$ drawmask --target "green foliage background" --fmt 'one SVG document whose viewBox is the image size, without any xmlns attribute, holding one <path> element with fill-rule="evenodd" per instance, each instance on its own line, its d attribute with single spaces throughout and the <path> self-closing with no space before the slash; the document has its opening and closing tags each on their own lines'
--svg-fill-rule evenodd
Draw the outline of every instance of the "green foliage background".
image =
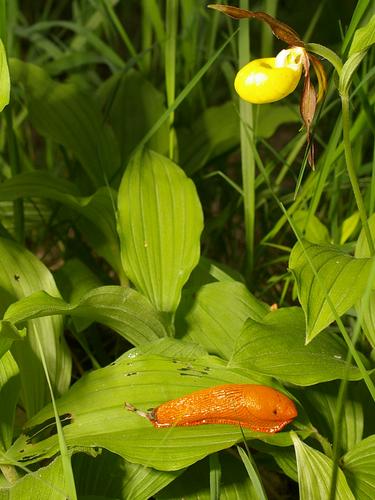
<svg viewBox="0 0 375 500">
<path fill-rule="evenodd" d="M 183 499 L 335 498 L 369 500 L 375 497 L 374 359 L 375 337 L 375 222 L 374 7 L 369 0 L 312 2 L 240 1 L 237 6 L 273 15 L 299 32 L 309 51 L 321 59 L 328 75 L 328 90 L 312 125 L 316 154 L 315 171 L 308 166 L 305 136 L 298 110 L 300 88 L 281 102 L 256 106 L 238 100 L 232 85 L 238 67 L 250 59 L 276 55 L 285 45 L 257 20 L 234 22 L 197 0 L 134 0 L 0 1 L 0 107 L 0 124 L 0 499 Z M 144 411 L 191 392 L 225 383 L 256 383 L 274 387 L 295 400 L 299 417 L 279 434 L 267 434 L 229 425 L 204 425 L 155 429 L 146 419 L 125 409 L 125 401 Z"/>
</svg>

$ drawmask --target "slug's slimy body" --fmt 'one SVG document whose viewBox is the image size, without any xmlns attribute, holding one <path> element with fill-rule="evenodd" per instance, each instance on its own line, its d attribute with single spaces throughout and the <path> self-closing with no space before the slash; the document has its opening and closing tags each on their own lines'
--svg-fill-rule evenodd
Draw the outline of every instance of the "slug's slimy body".
<svg viewBox="0 0 375 500">
<path fill-rule="evenodd" d="M 130 405 L 125 405 L 129 410 L 134 411 L 147 418 L 156 427 L 192 426 L 204 424 L 225 424 L 240 425 L 255 431 L 271 433 L 278 432 L 297 416 L 297 411 L 293 401 L 278 391 L 267 386 L 248 384 L 226 384 L 194 392 L 174 400 L 166 402 L 146 413 L 140 412 Z"/>
</svg>

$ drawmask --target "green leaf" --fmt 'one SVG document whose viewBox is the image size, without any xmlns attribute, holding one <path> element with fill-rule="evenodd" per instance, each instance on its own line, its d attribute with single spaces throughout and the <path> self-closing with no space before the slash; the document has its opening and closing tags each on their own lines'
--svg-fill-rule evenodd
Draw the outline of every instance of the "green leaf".
<svg viewBox="0 0 375 500">
<path fill-rule="evenodd" d="M 4 45 L 0 38 L 0 113 L 9 102 L 10 98 L 10 79 L 7 58 Z"/>
<path fill-rule="evenodd" d="M 238 146 L 240 125 L 239 114 L 231 100 L 222 105 L 207 108 L 197 120 L 191 124 L 190 128 L 183 129 L 178 131 L 181 163 L 187 173 L 191 175 L 199 170 L 210 160 Z M 256 137 L 267 138 L 272 136 L 278 127 L 284 123 L 299 122 L 299 116 L 297 111 L 289 106 L 275 104 L 260 106 L 256 132 Z M 225 122 L 225 127 L 221 126 Z"/>
<path fill-rule="evenodd" d="M 176 336 L 180 338 L 187 338 L 203 346 L 209 353 L 219 355 L 227 360 L 232 355 L 235 342 L 242 329 L 244 323 L 249 317 L 255 320 L 261 320 L 269 309 L 266 305 L 257 300 L 247 289 L 244 284 L 232 281 L 211 283 L 201 287 L 198 292 L 190 289 L 183 293 L 182 300 L 176 314 Z"/>
<path fill-rule="evenodd" d="M 161 471 L 128 462 L 119 456 L 103 450 L 96 456 L 92 456 L 82 453 L 75 454 L 72 458 L 73 469 L 76 481 L 77 491 L 79 499 L 91 496 L 103 498 L 114 499 L 144 500 L 153 496 L 177 477 L 179 476 L 180 472 L 169 472 Z"/>
<path fill-rule="evenodd" d="M 122 268 L 120 258 L 119 239 L 117 234 L 115 214 L 116 192 L 108 188 L 99 188 L 92 196 L 80 197 L 74 184 L 69 182 L 64 179 L 58 178 L 45 171 L 34 171 L 17 175 L 0 184 L 0 196 L 2 200 L 12 201 L 16 199 L 28 197 L 45 198 L 59 202 L 71 208 L 83 216 L 83 220 L 75 222 L 98 254 L 104 257 L 121 276 Z"/>
<path fill-rule="evenodd" d="M 372 435 L 361 441 L 342 457 L 342 465 L 349 484 L 355 496 L 356 500 L 373 500 L 375 488 L 375 435 Z"/>
<path fill-rule="evenodd" d="M 340 337 L 328 333 L 313 340 L 306 346 L 305 341 L 305 320 L 301 309 L 293 307 L 272 311 L 259 322 L 248 319 L 238 339 L 233 357 L 230 362 L 230 366 L 238 366 L 302 386 L 310 385 L 339 378 L 361 379 L 359 370 L 351 365 L 347 374 L 348 365 L 346 361 L 347 349 Z"/>
<path fill-rule="evenodd" d="M 42 500 L 50 498 L 54 500 L 66 500 L 67 496 L 67 490 L 62 465 L 61 457 L 58 457 L 51 463 L 35 472 L 31 472 L 20 479 L 13 485 L 8 487 L 0 488 L 0 496 L 1 500 L 27 500 L 33 498 Z"/>
<path fill-rule="evenodd" d="M 107 80 L 99 91 L 99 98 L 107 110 L 110 121 L 120 146 L 121 164 L 125 164 L 129 156 L 146 134 L 165 111 L 164 96 L 147 80 L 138 72 L 132 71 L 117 73 Z M 169 142 L 169 126 L 166 121 L 148 141 L 147 146 L 151 149 L 161 154 L 167 154 Z"/>
<path fill-rule="evenodd" d="M 119 224 L 118 230 L 121 242 L 121 253 L 123 265 L 126 274 L 135 285 L 155 306 L 159 311 L 170 312 L 175 311 L 180 300 L 181 290 L 199 259 L 200 249 L 200 236 L 203 225 L 202 209 L 193 183 L 176 164 L 155 152 L 142 150 L 134 155 L 127 168 L 121 184 L 118 198 Z"/>
<path fill-rule="evenodd" d="M 361 298 L 357 303 L 356 307 L 359 312 L 362 308 L 361 312 L 362 316 L 362 325 L 364 333 L 372 347 L 375 348 L 375 284 L 374 282 L 370 296 L 368 306 L 364 307 Z M 360 258 L 369 257 L 371 256 L 365 231 L 362 228 L 355 249 L 355 257 Z M 375 236 L 375 213 L 368 220 L 369 229 L 373 239 Z"/>
<path fill-rule="evenodd" d="M 242 275 L 237 271 L 221 263 L 219 263 L 211 259 L 201 256 L 197 265 L 191 274 L 185 288 L 188 289 L 195 289 L 197 290 L 201 287 L 209 283 L 219 281 L 237 281 L 241 283 L 245 281 Z"/>
<path fill-rule="evenodd" d="M 159 500 L 174 500 L 182 498 L 185 500 L 211 500 L 209 481 L 209 460 L 205 459 L 193 465 L 172 483 L 155 497 Z M 220 486 L 220 499 L 231 500 L 259 500 L 252 485 L 245 468 L 241 464 L 237 457 L 229 453 L 224 452 L 219 454 L 220 463 L 222 470 Z"/>
<path fill-rule="evenodd" d="M 124 356 L 109 366 L 90 373 L 78 381 L 57 403 L 59 414 L 63 422 L 65 439 L 70 448 L 84 446 L 105 448 L 130 461 L 163 470 L 179 470 L 216 451 L 227 448 L 243 439 L 240 427 L 229 425 L 205 425 L 189 427 L 154 428 L 147 419 L 125 409 L 124 402 L 130 403 L 141 410 L 152 408 L 164 402 L 200 389 L 226 383 L 270 383 L 268 378 L 241 375 L 238 370 L 229 369 L 215 357 L 206 356 L 195 361 L 146 355 L 134 356 Z M 50 404 L 34 418 L 27 422 L 25 431 L 7 452 L 1 462 L 20 460 L 25 464 L 52 456 L 59 450 L 52 410 Z M 287 446 L 291 443 L 289 433 L 268 434 L 246 430 L 245 435 L 250 439 L 261 439 L 276 445 Z"/>
<path fill-rule="evenodd" d="M 328 230 L 324 224 L 314 215 L 310 215 L 308 211 L 298 210 L 293 215 L 293 221 L 299 231 L 304 234 L 305 238 L 313 243 L 330 243 L 330 238 Z"/>
<path fill-rule="evenodd" d="M 10 447 L 13 437 L 13 428 L 15 412 L 18 401 L 20 389 L 19 369 L 10 352 L 6 352 L 0 359 L 0 450 L 4 451 Z"/>
<path fill-rule="evenodd" d="M 360 216 L 359 211 L 355 212 L 343 221 L 340 241 L 340 245 L 343 245 L 350 237 L 354 232 L 356 229 L 360 220 Z"/>
<path fill-rule="evenodd" d="M 371 256 L 365 231 L 362 229 L 360 233 L 356 244 L 355 253 L 355 257 L 360 258 L 370 257 Z M 375 235 L 375 213 L 368 220 L 368 224 L 371 235 L 374 239 Z"/>
<path fill-rule="evenodd" d="M 367 339 L 372 347 L 375 348 L 375 290 L 371 290 L 370 297 L 368 307 L 363 308 L 362 304 L 362 300 L 360 300 L 357 306 L 358 310 L 362 309 L 361 313 L 362 315 L 362 323 L 363 331 Z"/>
<path fill-rule="evenodd" d="M 69 385 L 71 374 L 71 357 L 64 340 L 62 318 L 57 316 L 52 318 L 42 318 L 29 321 L 27 327 L 27 336 L 23 342 L 15 342 L 12 346 L 12 353 L 19 367 L 21 384 L 21 398 L 28 416 L 33 415 L 51 399 L 41 360 L 38 344 L 39 339 L 43 349 L 53 389 L 57 396 L 65 392 Z M 9 240 L 0 238 L 0 294 L 2 311 L 19 298 L 25 297 L 38 290 L 45 290 L 54 297 L 60 296 L 50 272 L 36 257 L 19 245 Z"/>
<path fill-rule="evenodd" d="M 24 84 L 30 120 L 39 133 L 51 139 L 74 153 L 80 162 L 93 187 L 98 187 L 105 184 L 106 176 L 109 180 L 118 166 L 119 160 L 118 148 L 112 132 L 105 123 L 97 102 L 92 96 L 71 83 L 57 83 L 50 79 L 47 73 L 41 68 L 32 64 L 23 62 L 16 59 L 10 59 L 10 67 L 13 81 Z"/>
<path fill-rule="evenodd" d="M 296 482 L 298 482 L 298 478 L 297 465 L 295 455 L 293 448 L 290 448 L 272 447 L 272 451 L 270 453 L 274 460 L 284 473 Z"/>
<path fill-rule="evenodd" d="M 260 500 L 267 500 L 267 497 L 265 493 L 263 485 L 259 476 L 259 473 L 251 455 L 246 454 L 245 450 L 237 445 L 237 450 L 240 456 L 250 478 L 255 490 L 256 494 L 256 498 Z"/>
<path fill-rule="evenodd" d="M 299 242 L 295 245 L 290 256 L 289 267 L 295 278 L 298 291 L 298 296 L 306 317 L 306 341 L 309 342 L 334 320 L 335 316 L 327 300 L 328 295 L 339 317 L 343 315 L 356 303 L 365 291 L 371 264 L 371 259 L 361 259 L 349 256 L 337 247 L 326 245 L 315 245 L 305 240 L 302 246 Z"/>
<path fill-rule="evenodd" d="M 306 390 L 295 392 L 293 393 L 301 403 L 308 415 L 311 422 L 316 429 L 331 442 L 334 440 L 333 431 L 335 424 L 337 401 L 337 395 L 339 390 L 338 383 L 334 382 L 310 388 L 307 392 Z M 341 428 L 340 445 L 344 451 L 349 450 L 359 442 L 362 438 L 364 423 L 364 419 L 362 403 L 360 396 L 361 392 L 357 383 L 348 384 L 348 391 L 346 395 L 341 423 Z"/>
<path fill-rule="evenodd" d="M 55 277 L 59 289 L 64 298 L 69 302 L 73 303 L 77 303 L 81 297 L 91 290 L 100 287 L 102 284 L 96 274 L 78 258 L 73 258 L 66 261 L 62 267 L 55 273 Z M 94 320 L 88 317 L 87 318 L 73 317 L 73 322 L 77 331 L 80 332 L 86 329 Z"/>
<path fill-rule="evenodd" d="M 232 101 L 219 106 L 211 107 L 206 109 L 196 121 L 191 123 L 190 129 L 183 129 L 178 131 L 179 145 L 179 152 L 181 160 L 181 164 L 186 172 L 191 175 L 199 170 L 211 159 L 233 148 L 239 144 L 239 118 Z M 225 127 L 221 126 L 225 122 Z"/>
<path fill-rule="evenodd" d="M 362 51 L 360 52 L 356 52 L 351 55 L 347 60 L 344 65 L 341 72 L 339 82 L 339 91 L 341 95 L 348 95 L 349 89 L 354 73 L 366 55 L 366 51 Z"/>
<path fill-rule="evenodd" d="M 0 322 L 0 358 L 8 351 L 15 340 L 22 340 L 26 335 L 26 329 L 18 329 L 10 322 L 4 320 Z M 3 289 L 0 292 L 0 297 L 3 298 Z"/>
<path fill-rule="evenodd" d="M 170 358 L 174 358 L 188 360 L 194 360 L 208 354 L 200 345 L 183 341 L 173 338 L 167 337 L 143 344 L 125 353 L 127 357 L 133 357 L 146 354 L 153 355 L 159 355 Z"/>
<path fill-rule="evenodd" d="M 221 481 L 222 469 L 219 458 L 219 453 L 217 452 L 212 454 L 208 457 L 209 459 L 209 464 L 210 472 L 209 470 L 210 486 L 210 495 L 212 500 L 220 498 L 221 492 Z"/>
<path fill-rule="evenodd" d="M 353 54 L 366 50 L 373 44 L 375 43 L 375 15 L 373 15 L 367 25 L 361 28 L 357 29 L 354 35 L 352 43 L 350 48 L 349 55 L 350 56 Z"/>
<path fill-rule="evenodd" d="M 297 460 L 300 500 L 323 499 L 329 499 L 331 477 L 333 468 L 333 464 L 332 460 L 320 452 L 310 447 L 301 441 L 294 432 L 291 432 Z M 336 494 L 335 498 L 338 500 L 356 500 L 347 483 L 343 472 L 339 468 L 336 489 Z"/>
<path fill-rule="evenodd" d="M 77 303 L 70 304 L 61 299 L 50 295 L 43 291 L 37 292 L 11 305 L 5 313 L 4 319 L 15 324 L 34 318 L 56 315 L 69 315 L 100 322 L 118 333 L 135 345 L 155 340 L 167 334 L 156 312 L 145 298 L 133 289 L 117 286 L 103 286 L 90 291 L 79 299 Z"/>
</svg>

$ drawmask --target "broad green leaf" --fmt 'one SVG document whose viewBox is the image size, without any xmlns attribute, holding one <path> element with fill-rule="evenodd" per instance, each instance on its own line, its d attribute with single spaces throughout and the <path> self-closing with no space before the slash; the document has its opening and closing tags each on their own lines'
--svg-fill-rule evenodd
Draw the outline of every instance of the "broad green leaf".
<svg viewBox="0 0 375 500">
<path fill-rule="evenodd" d="M 16 199 L 28 197 L 46 198 L 63 204 L 71 208 L 83 216 L 83 220 L 75 222 L 98 254 L 104 257 L 121 276 L 122 268 L 120 260 L 119 240 L 116 229 L 115 213 L 116 193 L 108 188 L 99 188 L 92 196 L 84 197 L 80 196 L 74 184 L 43 171 L 36 171 L 19 174 L 0 184 L 0 199 L 11 201 Z"/>
<path fill-rule="evenodd" d="M 229 369 L 215 357 L 206 356 L 195 361 L 146 355 L 134 356 L 124 356 L 109 366 L 92 372 L 80 379 L 57 403 L 59 414 L 63 424 L 65 439 L 69 447 L 102 447 L 120 455 L 127 460 L 162 470 L 177 470 L 187 466 L 218 450 L 225 449 L 242 440 L 241 429 L 236 426 L 221 424 L 167 428 L 154 428 L 148 420 L 126 409 L 124 403 L 129 403 L 142 410 L 152 408 L 164 402 L 200 389 L 226 383 L 250 383 L 271 384 L 268 378 L 242 375 L 239 371 Z M 20 460 L 24 463 L 35 462 L 54 455 L 59 450 L 52 410 L 49 404 L 34 418 L 27 422 L 25 431 L 7 452 L 2 462 Z M 250 431 L 246 428 L 245 433 L 248 439 L 260 439 L 281 446 L 287 446 L 291 443 L 289 433 L 270 434 Z"/>
<path fill-rule="evenodd" d="M 223 264 L 201 256 L 197 265 L 192 272 L 185 287 L 187 289 L 198 289 L 203 286 L 212 282 L 232 281 L 237 281 L 241 283 L 245 281 L 242 275 L 237 271 Z"/>
<path fill-rule="evenodd" d="M 375 347 L 375 290 L 372 290 L 370 294 L 370 298 L 368 306 L 362 310 L 362 324 L 363 330 L 369 342 L 374 349 Z M 360 300 L 357 307 L 359 309 L 363 308 L 362 304 L 362 300 Z"/>
<path fill-rule="evenodd" d="M 13 437 L 13 428 L 15 412 L 18 401 L 20 388 L 19 371 L 17 364 L 9 351 L 0 358 L 0 450 L 4 451 L 11 445 Z"/>
<path fill-rule="evenodd" d="M 272 459 L 272 463 L 275 461 L 276 463 L 284 473 L 294 481 L 298 484 L 298 478 L 297 465 L 295 453 L 293 447 L 277 447 L 267 443 L 261 441 L 257 441 L 253 443 L 252 442 L 251 447 L 261 453 L 261 455 L 267 455 Z"/>
<path fill-rule="evenodd" d="M 362 318 L 362 324 L 363 330 L 369 342 L 374 349 L 375 347 L 375 282 L 372 287 L 373 288 L 370 294 L 369 304 L 364 308 L 362 300 L 361 298 L 356 305 L 356 309 L 361 310 Z M 355 249 L 355 257 L 360 258 L 371 257 L 365 232 L 362 228 Z M 373 239 L 375 238 L 375 213 L 368 220 L 369 229 Z"/>
<path fill-rule="evenodd" d="M 77 303 L 80 298 L 92 289 L 100 287 L 102 284 L 96 274 L 78 258 L 73 258 L 64 262 L 63 266 L 55 273 L 55 277 L 59 289 L 62 295 L 68 302 Z M 84 318 L 78 317 L 73 317 L 74 324 L 77 331 L 80 332 L 86 329 L 94 320 L 88 317 Z"/>
<path fill-rule="evenodd" d="M 360 217 L 359 212 L 355 212 L 343 221 L 341 234 L 340 243 L 341 245 L 345 243 L 350 237 L 353 234 L 357 227 L 360 220 Z"/>
<path fill-rule="evenodd" d="M 57 315 L 70 315 L 97 321 L 111 328 L 132 343 L 136 345 L 155 340 L 167 334 L 159 318 L 158 314 L 144 297 L 133 289 L 119 286 L 104 286 L 89 291 L 75 303 L 69 304 L 60 298 L 52 296 L 43 291 L 37 292 L 11 305 L 5 313 L 4 319 L 15 324 L 31 319 Z"/>
<path fill-rule="evenodd" d="M 299 210 L 293 214 L 293 221 L 299 231 L 304 234 L 305 238 L 313 243 L 329 243 L 330 239 L 328 230 L 326 226 L 314 215 L 309 215 L 309 211 Z"/>
<path fill-rule="evenodd" d="M 146 134 L 165 111 L 164 96 L 148 81 L 138 72 L 132 70 L 125 73 L 117 73 L 105 82 L 99 92 L 99 98 L 107 111 L 109 119 L 117 138 L 120 148 L 122 163 L 126 163 L 129 156 Z M 161 154 L 167 154 L 169 143 L 169 126 L 166 121 L 152 137 L 148 143 L 149 148 Z"/>
<path fill-rule="evenodd" d="M 209 466 L 209 460 L 205 459 L 193 465 L 172 483 L 162 491 L 156 495 L 157 500 L 174 500 L 182 498 L 185 500 L 212 500 L 210 491 L 209 478 L 210 471 Z M 224 452 L 219 454 L 219 460 L 222 472 L 220 486 L 220 499 L 231 500 L 259 500 L 252 485 L 245 468 L 241 463 L 238 458 L 229 453 Z"/>
<path fill-rule="evenodd" d="M 361 28 L 357 29 L 354 35 L 352 43 L 350 48 L 349 55 L 350 56 L 355 53 L 363 51 L 368 49 L 371 45 L 375 43 L 375 15 L 373 15 L 367 25 Z"/>
<path fill-rule="evenodd" d="M 48 465 L 40 469 L 36 472 L 31 472 L 20 479 L 14 484 L 8 487 L 0 488 L 0 500 L 18 500 L 41 499 L 66 500 L 67 496 L 66 485 L 63 471 L 61 458 L 59 457 Z"/>
<path fill-rule="evenodd" d="M 302 391 L 294 392 L 294 394 L 301 403 L 308 415 L 311 422 L 315 428 L 331 442 L 334 438 L 333 433 L 335 422 L 337 403 L 337 397 L 339 389 L 338 383 L 331 383 L 321 384 L 316 387 L 312 387 L 307 391 Z M 348 390 L 346 396 L 341 423 L 341 429 L 340 444 L 342 449 L 346 451 L 349 450 L 359 442 L 362 438 L 364 423 L 364 418 L 362 404 L 360 397 L 361 391 L 358 390 L 358 384 L 353 383 L 348 385 Z"/>
<path fill-rule="evenodd" d="M 180 338 L 187 338 L 203 346 L 209 353 L 218 355 L 224 358 L 229 359 L 233 352 L 234 345 L 245 321 L 249 318 L 260 321 L 269 309 L 266 305 L 257 300 L 247 289 L 244 284 L 233 281 L 226 281 L 207 284 L 197 291 L 188 289 L 183 295 L 181 303 L 176 314 L 176 336 Z"/>
<path fill-rule="evenodd" d="M 73 258 L 65 261 L 63 266 L 55 274 L 55 279 L 58 278 L 59 289 L 65 299 L 70 302 L 77 303 L 81 297 L 90 291 L 101 286 L 102 284 L 96 274 L 83 262 L 79 258 Z"/>
<path fill-rule="evenodd" d="M 375 488 L 375 435 L 371 435 L 360 442 L 342 457 L 342 466 L 350 486 L 355 495 L 356 500 L 373 500 Z"/>
<path fill-rule="evenodd" d="M 341 338 L 332 333 L 328 333 L 305 344 L 305 322 L 303 313 L 300 308 L 294 307 L 276 310 L 271 312 L 260 321 L 248 319 L 238 339 L 233 356 L 230 362 L 230 366 L 238 366 L 302 386 L 310 385 L 339 378 L 361 379 L 360 371 L 354 365 L 349 368 L 346 361 L 347 349 Z"/>
<path fill-rule="evenodd" d="M 79 499 L 88 498 L 98 498 L 138 500 L 144 500 L 151 497 L 179 476 L 180 472 L 172 472 L 160 471 L 137 464 L 130 463 L 119 456 L 103 450 L 96 456 L 92 456 L 82 453 L 75 454 L 72 458 L 73 469 L 76 481 L 77 492 Z"/>
<path fill-rule="evenodd" d="M 333 468 L 333 464 L 332 460 L 320 452 L 303 443 L 294 432 L 291 432 L 297 460 L 298 474 L 298 480 L 300 496 L 300 500 L 323 499 L 329 499 L 331 477 Z M 356 500 L 348 485 L 342 470 L 339 469 L 336 487 L 336 494 L 335 498 L 338 500 Z"/>
<path fill-rule="evenodd" d="M 371 253 L 369 249 L 367 238 L 364 230 L 362 229 L 360 233 L 356 244 L 355 253 L 355 257 L 360 258 L 370 257 Z M 373 214 L 368 220 L 369 229 L 373 239 L 375 238 L 375 214 Z M 374 287 L 375 289 L 375 284 Z"/>
<path fill-rule="evenodd" d="M 71 83 L 58 83 L 53 81 L 43 69 L 35 65 L 11 58 L 10 65 L 12 80 L 24 84 L 30 120 L 38 132 L 60 144 L 76 155 L 93 187 L 98 187 L 104 185 L 106 178 L 110 179 L 118 166 L 119 160 L 118 148 L 114 138 L 112 132 L 105 123 L 96 100 L 87 93 Z"/>
<path fill-rule="evenodd" d="M 169 337 L 158 339 L 158 340 L 145 343 L 127 352 L 125 356 L 131 357 L 148 354 L 151 355 L 159 355 L 170 358 L 174 358 L 188 360 L 194 360 L 204 356 L 208 353 L 200 345 L 188 342 Z"/>
<path fill-rule="evenodd" d="M 298 482 L 298 478 L 297 465 L 295 454 L 293 448 L 272 447 L 272 451 L 270 453 L 277 464 L 285 474 L 296 482 Z"/>
<path fill-rule="evenodd" d="M 26 329 L 18 329 L 10 322 L 4 320 L 0 322 L 0 357 L 4 355 L 11 347 L 15 340 L 22 340 L 26 335 Z M 4 299 L 3 294 L 4 291 L 0 289 L 0 296 L 2 301 Z"/>
<path fill-rule="evenodd" d="M 174 312 L 180 300 L 181 290 L 199 259 L 200 249 L 200 236 L 203 225 L 202 209 L 193 183 L 175 163 L 155 152 L 143 150 L 134 155 L 127 168 L 121 183 L 118 199 L 119 223 L 118 229 L 121 242 L 121 253 L 124 271 L 139 291 L 149 298 L 159 311 Z"/>
<path fill-rule="evenodd" d="M 184 129 L 178 131 L 179 145 L 179 153 L 182 165 L 187 173 L 191 175 L 199 170 L 211 159 L 233 148 L 239 144 L 239 118 L 232 101 L 219 106 L 211 107 L 206 109 L 196 121 L 191 123 L 191 127 Z M 225 127 L 221 126 L 225 122 Z"/>
<path fill-rule="evenodd" d="M 366 288 L 371 265 L 371 259 L 351 257 L 338 248 L 330 245 L 316 245 L 304 240 L 302 245 L 298 242 L 294 247 L 290 256 L 289 267 L 296 281 L 298 292 L 298 296 L 306 317 L 306 339 L 308 343 L 336 318 L 327 300 L 328 295 L 339 317 L 343 315 L 360 299 Z"/>
<path fill-rule="evenodd" d="M 4 45 L 0 38 L 0 113 L 9 102 L 10 98 L 10 79 L 7 58 Z"/>
<path fill-rule="evenodd" d="M 366 51 L 361 51 L 359 52 L 355 52 L 348 58 L 343 67 L 340 75 L 339 84 L 339 91 L 341 95 L 348 95 L 349 89 L 353 76 L 359 65 L 362 61 L 366 55 Z"/>
<path fill-rule="evenodd" d="M 19 367 L 21 384 L 21 399 L 28 416 L 33 415 L 50 400 L 50 395 L 41 361 L 38 343 L 39 338 L 45 357 L 53 389 L 57 397 L 67 390 L 70 382 L 71 370 L 71 358 L 64 340 L 62 318 L 58 316 L 38 319 L 27 322 L 27 336 L 23 342 L 14 342 L 12 346 L 12 353 Z M 60 296 L 50 272 L 36 257 L 19 245 L 11 241 L 0 238 L 0 292 L 2 313 L 10 304 L 18 299 L 29 295 L 38 290 L 44 290 L 54 297 Z"/>
</svg>

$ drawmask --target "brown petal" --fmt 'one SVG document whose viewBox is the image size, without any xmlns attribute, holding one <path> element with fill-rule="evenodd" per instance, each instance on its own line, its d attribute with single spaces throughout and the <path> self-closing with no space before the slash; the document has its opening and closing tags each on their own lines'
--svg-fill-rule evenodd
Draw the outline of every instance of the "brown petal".
<svg viewBox="0 0 375 500">
<path fill-rule="evenodd" d="M 300 103 L 300 111 L 306 130 L 306 138 L 309 148 L 308 160 L 310 165 L 313 169 L 315 168 L 314 161 L 314 146 L 311 142 L 310 132 L 312 123 L 315 113 L 317 101 L 317 98 L 315 89 L 311 82 L 309 72 L 307 72 L 305 76 L 304 85 Z"/>
<path fill-rule="evenodd" d="M 217 10 L 235 19 L 254 18 L 264 22 L 268 24 L 276 37 L 282 40 L 289 45 L 300 46 L 304 46 L 304 42 L 300 38 L 298 34 L 291 27 L 284 23 L 263 12 L 256 12 L 227 5 L 211 4 L 207 6 L 209 8 Z"/>
<path fill-rule="evenodd" d="M 327 88 L 327 79 L 325 71 L 323 66 L 319 59 L 316 58 L 316 57 L 309 53 L 308 57 L 309 57 L 310 61 L 312 64 L 318 80 L 318 88 L 317 103 L 321 100 L 325 93 Z"/>
</svg>

